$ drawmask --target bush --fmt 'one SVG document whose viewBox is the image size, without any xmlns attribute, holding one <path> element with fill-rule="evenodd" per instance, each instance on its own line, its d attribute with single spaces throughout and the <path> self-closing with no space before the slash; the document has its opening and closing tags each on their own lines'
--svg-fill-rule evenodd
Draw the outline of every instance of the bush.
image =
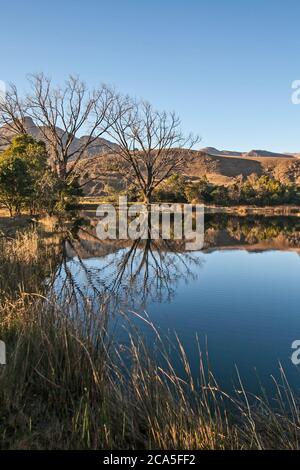
<svg viewBox="0 0 300 470">
<path fill-rule="evenodd" d="M 213 203 L 219 205 L 248 205 L 250 204 L 263 206 L 268 205 L 291 204 L 300 204 L 300 192 L 297 186 L 290 184 L 288 185 L 267 176 L 251 176 L 245 181 L 237 181 L 230 186 L 216 185 L 209 183 L 206 177 L 202 178 L 199 182 L 187 184 L 185 190 L 186 198 L 188 202 L 192 202 Z"/>
<path fill-rule="evenodd" d="M 155 190 L 153 195 L 153 199 L 158 202 L 176 202 L 187 203 L 186 193 L 185 195 L 186 183 L 184 177 L 178 174 L 174 174 L 160 184 L 156 190 Z"/>
</svg>

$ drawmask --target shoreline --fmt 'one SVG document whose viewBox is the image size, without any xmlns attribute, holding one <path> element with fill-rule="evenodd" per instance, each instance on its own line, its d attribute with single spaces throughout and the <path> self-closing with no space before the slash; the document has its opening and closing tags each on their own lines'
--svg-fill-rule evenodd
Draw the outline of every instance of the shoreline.
<svg viewBox="0 0 300 470">
<path fill-rule="evenodd" d="M 236 206 L 223 206 L 209 205 L 205 205 L 205 213 L 216 214 L 220 213 L 224 214 L 244 216 L 252 215 L 279 216 L 289 216 L 300 217 L 300 206 L 292 205 L 268 206 L 256 206 L 252 205 Z"/>
<path fill-rule="evenodd" d="M 287 216 L 300 217 L 300 206 L 294 205 L 263 206 L 246 205 L 240 206 L 229 206 L 207 205 L 204 204 L 204 209 L 206 214 L 222 214 L 242 216 L 256 215 L 269 216 Z M 23 226 L 25 218 L 28 221 L 32 221 L 33 217 L 37 216 L 42 214 L 37 214 L 34 216 L 25 213 L 19 214 L 21 215 L 10 216 L 8 211 L 0 207 L 0 227 L 2 223 L 6 224 L 9 220 L 9 224 L 16 224 L 21 223 Z M 100 204 L 107 204 L 107 201 L 99 201 L 95 202 L 80 202 L 64 212 L 67 213 L 75 210 L 91 212 L 96 210 Z M 172 204 L 174 203 L 164 201 L 156 204 Z M 183 207 L 186 203 L 181 203 Z M 128 203 L 128 205 L 135 204 L 133 203 Z"/>
<path fill-rule="evenodd" d="M 300 217 L 300 206 L 294 205 L 263 206 L 248 205 L 232 206 L 228 206 L 210 205 L 204 204 L 205 213 L 210 214 L 223 214 L 244 216 L 251 215 L 280 216 L 289 216 Z M 100 204 L 106 204 L 110 202 L 106 201 L 99 201 L 95 202 L 91 201 L 80 201 L 78 204 L 74 205 L 74 209 L 77 209 L 83 211 L 95 211 Z M 172 204 L 174 203 L 164 201 L 154 204 Z M 135 204 L 129 202 L 128 205 Z M 178 203 L 184 205 L 186 203 Z M 140 202 L 136 202 L 137 204 Z"/>
</svg>

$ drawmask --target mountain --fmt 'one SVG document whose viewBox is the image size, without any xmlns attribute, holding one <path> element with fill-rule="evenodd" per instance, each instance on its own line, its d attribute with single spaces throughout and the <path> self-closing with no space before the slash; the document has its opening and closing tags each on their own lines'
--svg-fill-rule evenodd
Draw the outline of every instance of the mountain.
<svg viewBox="0 0 300 470">
<path fill-rule="evenodd" d="M 200 152 L 204 154 L 211 155 L 218 155 L 229 156 L 227 155 L 236 156 L 242 156 L 243 154 L 242 152 L 232 151 L 223 150 L 221 151 L 213 147 L 207 147 L 200 149 Z"/>
<path fill-rule="evenodd" d="M 243 154 L 243 156 L 250 157 L 254 157 L 263 158 L 267 157 L 272 158 L 290 158 L 295 156 L 292 154 L 288 154 L 276 153 L 268 151 L 262 150 L 251 150 L 251 151 L 245 154 Z"/>
<path fill-rule="evenodd" d="M 87 158 L 105 154 L 111 151 L 110 149 L 116 148 L 118 146 L 103 138 L 97 138 L 88 148 L 84 153 L 84 157 Z M 47 133 L 47 128 L 43 127 L 37 126 L 34 122 L 30 117 L 25 117 L 23 123 L 27 133 L 33 137 L 38 140 L 45 140 L 44 134 Z M 3 125 L 5 126 L 0 127 L 0 148 L 4 148 L 7 146 L 8 140 L 12 138 L 14 134 L 8 125 Z M 70 152 L 76 151 L 78 149 L 88 140 L 88 136 L 84 135 L 78 138 L 75 138 L 70 148 Z M 58 134 L 63 137 L 64 135 L 64 131 L 58 127 L 56 130 Z"/>
<path fill-rule="evenodd" d="M 295 183 L 300 185 L 300 158 L 283 154 L 272 154 L 272 156 L 258 156 L 251 152 L 235 155 L 231 153 L 208 154 L 202 150 L 198 151 L 186 151 L 186 161 L 184 167 L 180 172 L 188 181 L 196 181 L 205 175 L 210 182 L 219 185 L 230 185 L 237 179 L 245 179 L 252 175 L 260 176 L 265 175 L 281 181 L 285 183 Z M 101 157 L 101 161 L 96 157 L 89 161 L 89 176 L 95 180 L 88 183 L 85 187 L 87 194 L 97 196 L 103 194 L 106 183 L 116 189 L 122 189 L 122 181 L 119 173 L 106 171 L 104 176 L 103 168 L 107 162 L 108 167 L 114 156 L 109 153 Z M 86 166 L 85 159 L 81 163 L 83 168 Z"/>
<path fill-rule="evenodd" d="M 252 150 L 248 152 L 243 152 L 224 150 L 221 151 L 213 147 L 207 147 L 200 149 L 200 152 L 206 155 L 219 156 L 227 156 L 250 157 L 254 157 L 263 158 L 268 157 L 273 158 L 271 157 L 280 158 L 289 158 L 294 157 L 298 158 L 299 154 L 283 153 L 272 152 L 264 150 Z"/>
<path fill-rule="evenodd" d="M 261 150 L 252 150 L 248 152 L 243 152 L 227 150 L 219 150 L 213 147 L 207 147 L 196 151 L 186 151 L 186 163 L 181 173 L 188 181 L 196 181 L 205 175 L 213 184 L 226 185 L 232 184 L 238 178 L 246 179 L 249 175 L 267 175 L 286 183 L 295 183 L 300 185 L 300 153 L 287 154 Z M 114 157 L 110 151 L 110 149 L 118 146 L 102 138 L 98 138 L 86 151 L 80 165 L 83 174 L 88 173 L 88 180 L 96 178 L 84 186 L 87 194 L 96 196 L 102 194 L 106 183 L 121 190 L 123 182 L 119 174 L 112 171 L 102 171 L 105 166 L 109 168 Z M 26 131 L 36 139 L 44 139 L 43 133 L 47 132 L 47 129 L 38 126 L 29 118 L 25 118 Z M 7 126 L 2 126 L 0 130 L 0 147 L 4 148 L 7 144 L 7 138 L 12 136 Z M 83 136 L 74 139 L 71 151 L 82 145 L 88 137 Z M 58 128 L 57 132 L 63 136 L 63 130 Z M 83 176 L 82 182 L 86 181 Z"/>
</svg>

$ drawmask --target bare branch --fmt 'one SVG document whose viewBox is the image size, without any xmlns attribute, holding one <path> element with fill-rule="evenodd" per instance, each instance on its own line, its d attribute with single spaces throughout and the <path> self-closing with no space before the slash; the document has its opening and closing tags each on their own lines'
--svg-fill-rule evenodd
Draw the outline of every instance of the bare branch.
<svg viewBox="0 0 300 470">
<path fill-rule="evenodd" d="M 153 190 L 163 181 L 175 171 L 179 170 L 184 164 L 189 152 L 200 139 L 191 135 L 185 136 L 181 129 L 181 123 L 176 114 L 156 111 L 148 102 L 141 102 L 133 102 L 129 107 L 119 104 L 122 109 L 127 111 L 118 114 L 116 118 L 107 131 L 108 135 L 119 145 L 114 151 L 122 163 L 119 170 L 124 175 L 125 179 L 133 181 L 140 189 L 146 202 L 150 202 Z"/>
</svg>

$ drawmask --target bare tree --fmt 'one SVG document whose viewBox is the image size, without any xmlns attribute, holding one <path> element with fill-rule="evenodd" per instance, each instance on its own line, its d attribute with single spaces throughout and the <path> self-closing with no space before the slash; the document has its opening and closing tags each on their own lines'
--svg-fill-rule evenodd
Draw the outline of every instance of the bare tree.
<svg viewBox="0 0 300 470">
<path fill-rule="evenodd" d="M 89 92 L 84 82 L 77 77 L 70 76 L 63 87 L 55 86 L 49 78 L 42 74 L 29 76 L 30 90 L 23 100 L 21 99 L 15 86 L 10 84 L 6 97 L 0 101 L 0 125 L 5 124 L 8 139 L 19 133 L 35 132 L 34 137 L 42 140 L 46 143 L 53 168 L 61 180 L 70 183 L 78 176 L 88 175 L 89 168 L 94 162 L 90 159 L 84 159 L 84 168 L 79 163 L 91 148 L 97 149 L 100 137 L 109 136 L 113 139 L 114 145 L 107 144 L 107 150 L 112 151 L 112 164 L 129 183 L 136 185 L 143 195 L 145 202 L 150 203 L 154 189 L 174 172 L 179 170 L 185 164 L 188 152 L 199 140 L 191 135 L 186 136 L 182 133 L 180 120 L 175 113 L 157 112 L 148 102 L 134 102 L 126 97 L 120 97 L 111 89 L 104 85 Z M 32 129 L 28 130 L 28 124 Z"/>
<path fill-rule="evenodd" d="M 26 133 L 26 106 L 24 100 L 21 99 L 18 93 L 17 87 L 13 84 L 10 84 L 5 94 L 0 96 L 0 125 L 2 128 L 1 134 L 0 149 L 10 144 L 12 139 L 17 135 Z"/>
<path fill-rule="evenodd" d="M 108 134 L 118 145 L 113 151 L 118 157 L 117 169 L 129 183 L 136 185 L 140 190 L 146 203 L 150 203 L 154 189 L 174 172 L 179 170 L 185 164 L 188 152 L 200 139 L 191 135 L 185 136 L 181 129 L 181 122 L 175 113 L 160 112 L 155 110 L 148 102 L 135 102 L 130 106 L 125 107 L 120 98 L 113 114 L 113 121 L 108 129 Z M 126 113 L 119 110 L 126 108 Z"/>
<path fill-rule="evenodd" d="M 42 74 L 29 76 L 30 90 L 24 100 L 20 99 L 15 86 L 11 85 L 4 100 L 0 104 L 0 122 L 4 123 L 10 130 L 11 135 L 27 132 L 26 119 L 31 118 L 33 123 L 37 127 L 38 137 L 46 143 L 50 155 L 52 166 L 61 180 L 71 182 L 78 174 L 77 169 L 79 163 L 85 155 L 88 149 L 98 144 L 97 140 L 106 132 L 119 116 L 115 114 L 117 108 L 122 112 L 121 108 L 113 106 L 116 96 L 114 90 L 104 85 L 97 89 L 89 91 L 84 83 L 78 77 L 70 76 L 63 87 L 54 86 L 49 78 Z"/>
</svg>

